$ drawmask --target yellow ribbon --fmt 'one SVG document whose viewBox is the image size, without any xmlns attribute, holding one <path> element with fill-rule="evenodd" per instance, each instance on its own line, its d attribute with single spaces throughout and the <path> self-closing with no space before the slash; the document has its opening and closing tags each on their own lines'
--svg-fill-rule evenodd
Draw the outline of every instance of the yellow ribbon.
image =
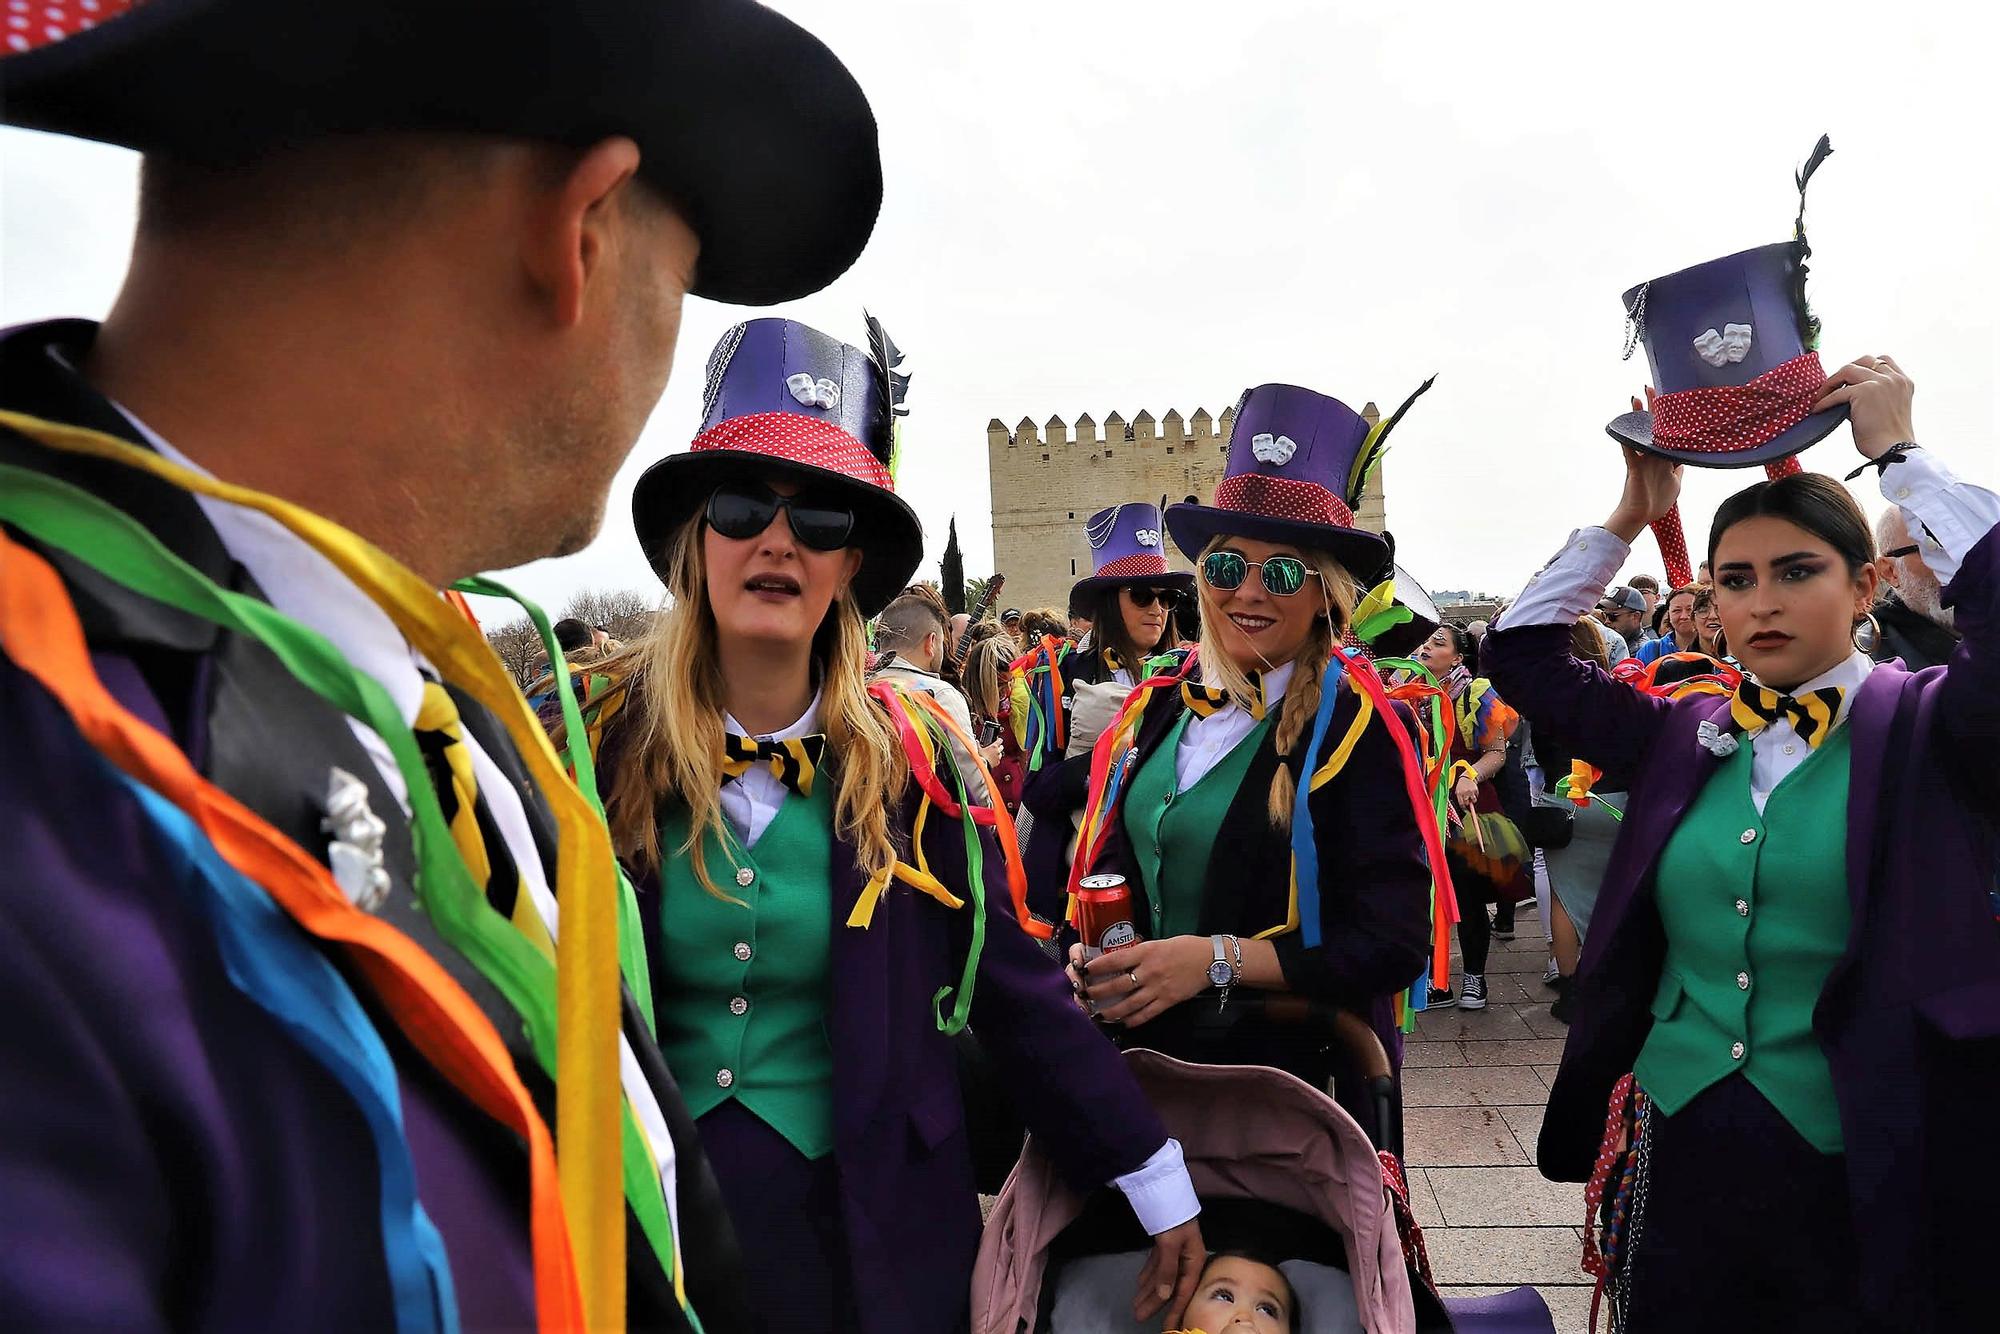
<svg viewBox="0 0 2000 1334">
<path fill-rule="evenodd" d="M 954 895 L 933 875 L 896 859 L 867 883 L 859 897 L 846 923 L 848 927 L 866 929 L 871 926 L 874 913 L 892 878 L 900 880 L 954 910 L 964 907 L 964 900 Z"/>
<path fill-rule="evenodd" d="M 423 579 L 363 538 L 295 504 L 186 469 L 147 449 L 106 434 L 0 409 L 0 424 L 56 450 L 120 463 L 180 487 L 268 515 L 327 558 L 386 612 L 414 647 L 502 721 L 555 816 L 559 834 L 557 894 L 563 913 L 557 948 L 557 1129 L 559 1174 L 587 1324 L 592 1329 L 622 1329 L 625 1315 L 625 1228 L 621 1154 L 620 1007 L 615 863 L 607 831 L 565 773 L 544 731 L 483 636 Z"/>
</svg>

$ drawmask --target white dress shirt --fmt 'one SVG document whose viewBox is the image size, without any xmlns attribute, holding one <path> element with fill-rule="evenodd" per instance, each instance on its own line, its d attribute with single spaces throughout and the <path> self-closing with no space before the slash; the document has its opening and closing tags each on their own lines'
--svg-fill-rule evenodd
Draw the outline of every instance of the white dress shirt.
<svg viewBox="0 0 2000 1334">
<path fill-rule="evenodd" d="M 413 726 L 422 700 L 425 672 L 431 665 L 410 645 L 383 609 L 321 554 L 268 515 L 195 492 L 194 498 L 232 558 L 247 570 L 274 608 L 331 641 L 353 666 L 378 681 L 406 721 Z M 550 887 L 518 792 L 466 729 L 461 736 L 472 765 L 476 782 L 552 940 L 559 936 L 559 908 Z M 678 1208 L 674 1146 L 662 1112 L 626 1038 L 620 1034 L 620 1082 L 654 1158 L 679 1249 Z M 349 725 L 409 817 L 408 788 L 386 742 L 363 722 L 349 718 Z M 125 416 L 162 457 L 207 477 L 212 475 L 129 413 Z"/>
<path fill-rule="evenodd" d="M 725 780 L 718 792 L 723 816 L 746 849 L 754 848 L 778 812 L 789 790 L 767 765 L 751 765 L 742 776 Z M 724 726 L 732 734 L 770 742 L 796 740 L 818 731 L 821 696 L 816 692 L 805 713 L 787 727 L 771 733 L 751 734 L 731 715 L 725 713 Z"/>
<path fill-rule="evenodd" d="M 1912 534 L 1929 531 L 1937 540 L 1924 542 L 1925 559 L 1943 583 L 1955 575 L 1966 553 L 2000 521 L 2000 495 L 1956 477 L 1941 461 L 1919 448 L 1881 471 L 1882 496 L 1898 505 Z M 1534 576 L 1501 619 L 1506 627 L 1575 623 L 1595 604 L 1630 554 L 1630 546 L 1602 527 L 1574 530 L 1560 552 Z M 1758 730 L 1752 739 L 1751 796 L 1760 814 L 1770 793 L 1811 754 L 1787 717 Z M 1794 698 L 1821 687 L 1838 686 L 1846 691 L 1833 723 L 1836 728 L 1846 720 L 1854 691 L 1876 667 L 1868 656 L 1857 651 L 1828 671 L 1792 689 Z"/>
<path fill-rule="evenodd" d="M 1175 753 L 1176 793 L 1188 791 L 1213 769 L 1256 728 L 1259 721 L 1246 706 L 1233 701 L 1230 706 L 1203 717 L 1191 717 L 1183 730 Z M 1263 675 L 1263 688 L 1267 709 L 1285 696 L 1296 664 L 1288 662 Z"/>
</svg>

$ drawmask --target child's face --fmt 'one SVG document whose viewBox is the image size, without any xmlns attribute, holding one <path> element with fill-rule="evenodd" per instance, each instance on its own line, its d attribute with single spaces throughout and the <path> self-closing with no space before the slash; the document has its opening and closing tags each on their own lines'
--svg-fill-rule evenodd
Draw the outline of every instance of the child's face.
<svg viewBox="0 0 2000 1334">
<path fill-rule="evenodd" d="M 1245 1334 L 1286 1334 L 1291 1329 L 1292 1313 L 1288 1284 L 1280 1272 L 1269 1266 L 1239 1257 L 1225 1256 L 1212 1261 L 1203 1274 L 1184 1322 L 1208 1334 Z"/>
</svg>

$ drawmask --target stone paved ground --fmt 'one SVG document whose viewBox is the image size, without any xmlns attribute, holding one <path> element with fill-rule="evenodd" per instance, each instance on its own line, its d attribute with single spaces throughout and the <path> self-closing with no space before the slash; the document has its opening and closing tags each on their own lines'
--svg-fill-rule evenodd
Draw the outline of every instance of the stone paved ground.
<svg viewBox="0 0 2000 1334">
<path fill-rule="evenodd" d="M 1494 940 L 1488 968 L 1488 1008 L 1475 1013 L 1454 1009 L 1424 1012 L 1406 1047 L 1404 1075 L 1406 1161 L 1414 1211 L 1423 1228 L 1435 1275 L 1446 1296 L 1486 1293 L 1530 1283 L 1541 1291 L 1555 1316 L 1558 1334 L 1583 1334 L 1588 1328 L 1591 1282 L 1580 1268 L 1582 1186 L 1545 1181 L 1533 1165 L 1535 1141 L 1567 1029 L 1548 1014 L 1555 993 L 1540 982 L 1548 957 L 1533 903 L 1522 905 L 1515 941 Z M 1459 965 L 1454 941 L 1454 976 Z"/>
</svg>

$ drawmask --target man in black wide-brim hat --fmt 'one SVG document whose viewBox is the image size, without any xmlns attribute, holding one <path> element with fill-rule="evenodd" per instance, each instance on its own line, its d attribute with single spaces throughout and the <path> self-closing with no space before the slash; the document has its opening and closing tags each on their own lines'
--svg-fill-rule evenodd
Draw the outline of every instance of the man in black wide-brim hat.
<svg viewBox="0 0 2000 1334">
<path fill-rule="evenodd" d="M 106 321 L 59 320 L 0 333 L 0 971 L 0 1201 L 0 1327 L 209 1329 L 744 1328 L 739 1253 L 681 1099 L 620 970 L 608 844 L 495 680 L 478 630 L 427 594 L 469 574 L 577 550 L 596 533 L 612 478 L 665 386 L 685 294 L 756 305 L 804 296 L 837 278 L 866 244 L 882 195 L 876 129 L 863 91 L 820 40 L 747 0 L 39 0 L 0 6 L 0 114 L 8 124 L 133 147 L 143 155 L 137 232 L 126 282 Z M 604 1080 L 556 1078 L 590 1053 Z"/>
</svg>

